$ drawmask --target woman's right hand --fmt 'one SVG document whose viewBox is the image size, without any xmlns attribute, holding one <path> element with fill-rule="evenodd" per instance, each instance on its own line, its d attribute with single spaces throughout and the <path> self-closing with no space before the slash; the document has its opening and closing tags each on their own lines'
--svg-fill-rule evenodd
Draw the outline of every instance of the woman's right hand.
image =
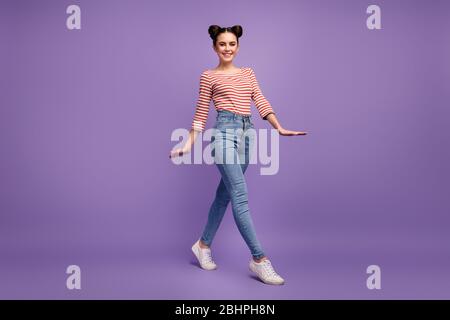
<svg viewBox="0 0 450 320">
<path fill-rule="evenodd" d="M 190 152 L 190 148 L 183 147 L 185 148 L 179 148 L 172 150 L 169 156 L 169 158 L 174 158 Z"/>
<path fill-rule="evenodd" d="M 170 152 L 169 158 L 172 158 L 177 157 L 190 152 L 193 145 L 198 135 L 199 131 L 197 131 L 193 129 L 191 129 L 189 133 L 189 137 L 187 142 L 185 143 L 184 144 L 183 148 L 179 148 L 175 149 Z"/>
</svg>

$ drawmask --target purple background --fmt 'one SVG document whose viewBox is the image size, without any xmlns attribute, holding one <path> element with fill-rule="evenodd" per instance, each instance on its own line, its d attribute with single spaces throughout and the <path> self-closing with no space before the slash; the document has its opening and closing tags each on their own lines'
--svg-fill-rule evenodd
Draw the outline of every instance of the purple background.
<svg viewBox="0 0 450 320">
<path fill-rule="evenodd" d="M 450 1 L 237 1 L 217 2 L 205 1 L 8 1 L 0 3 L 1 68 L 0 113 L 0 298 L 125 299 L 435 299 L 450 298 L 450 199 L 450 128 Z M 261 243 L 278 272 L 287 280 L 284 286 L 267 286 L 256 280 L 248 270 L 249 252 L 235 225 L 230 206 L 211 248 L 219 269 L 211 273 L 198 268 L 189 247 L 201 234 L 220 177 L 217 169 L 210 165 L 174 165 L 167 156 L 176 143 L 169 140 L 174 128 L 190 128 L 197 98 L 200 72 L 219 63 L 206 30 L 210 24 L 243 25 L 244 32 L 235 65 L 253 67 L 265 97 L 271 102 L 284 128 L 308 131 L 308 136 L 280 137 L 280 170 L 276 176 L 260 176 L 259 165 L 250 166 L 246 174 L 251 212 Z M 66 290 L 66 269 L 71 263 L 82 267 L 82 290 Z M 382 30 L 366 29 L 366 8 L 373 2 L 381 6 Z M 66 29 L 66 7 L 71 4 L 81 5 L 82 30 Z M 382 267 L 381 290 L 366 289 L 366 268 L 373 263 Z M 251 106 L 256 128 L 271 128 L 269 124 L 258 117 L 255 106 Z M 211 128 L 216 114 L 212 106 L 207 126 Z"/>
</svg>

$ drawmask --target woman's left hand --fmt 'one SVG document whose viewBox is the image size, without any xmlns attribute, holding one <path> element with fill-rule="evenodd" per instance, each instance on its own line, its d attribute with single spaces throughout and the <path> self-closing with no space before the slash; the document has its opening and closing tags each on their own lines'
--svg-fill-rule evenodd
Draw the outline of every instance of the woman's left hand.
<svg viewBox="0 0 450 320">
<path fill-rule="evenodd" d="M 280 135 L 287 136 L 304 135 L 308 134 L 306 133 L 308 132 L 297 131 L 293 131 L 282 128 L 279 128 L 278 131 Z"/>
</svg>

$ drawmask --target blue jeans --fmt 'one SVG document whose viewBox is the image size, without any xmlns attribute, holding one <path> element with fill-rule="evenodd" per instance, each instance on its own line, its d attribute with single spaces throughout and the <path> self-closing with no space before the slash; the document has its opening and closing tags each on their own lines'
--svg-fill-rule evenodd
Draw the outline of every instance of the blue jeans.
<svg viewBox="0 0 450 320">
<path fill-rule="evenodd" d="M 258 259 L 265 256 L 260 243 L 257 238 L 250 214 L 248 203 L 247 187 L 244 175 L 249 163 L 252 148 L 255 142 L 254 126 L 251 120 L 251 116 L 242 116 L 226 110 L 219 110 L 217 114 L 216 122 L 214 126 L 214 133 L 211 139 L 212 155 L 219 170 L 221 175 L 221 179 L 217 189 L 216 194 L 209 211 L 207 223 L 200 239 L 207 245 L 210 246 L 230 201 L 232 206 L 233 216 L 240 233 L 248 246 L 253 257 Z"/>
</svg>

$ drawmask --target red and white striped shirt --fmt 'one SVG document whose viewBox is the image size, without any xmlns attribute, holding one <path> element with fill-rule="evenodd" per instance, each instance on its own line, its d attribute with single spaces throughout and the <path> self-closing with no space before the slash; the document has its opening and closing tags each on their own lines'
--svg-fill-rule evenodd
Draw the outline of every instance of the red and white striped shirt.
<svg viewBox="0 0 450 320">
<path fill-rule="evenodd" d="M 227 110 L 242 115 L 251 115 L 250 104 L 252 99 L 262 119 L 271 113 L 275 113 L 270 104 L 263 95 L 259 87 L 254 71 L 249 67 L 244 67 L 234 73 L 227 73 L 219 71 L 206 70 L 201 74 L 200 81 L 199 95 L 192 125 L 192 129 L 199 131 L 203 131 L 208 117 L 210 102 L 212 98 L 216 110 Z"/>
</svg>

